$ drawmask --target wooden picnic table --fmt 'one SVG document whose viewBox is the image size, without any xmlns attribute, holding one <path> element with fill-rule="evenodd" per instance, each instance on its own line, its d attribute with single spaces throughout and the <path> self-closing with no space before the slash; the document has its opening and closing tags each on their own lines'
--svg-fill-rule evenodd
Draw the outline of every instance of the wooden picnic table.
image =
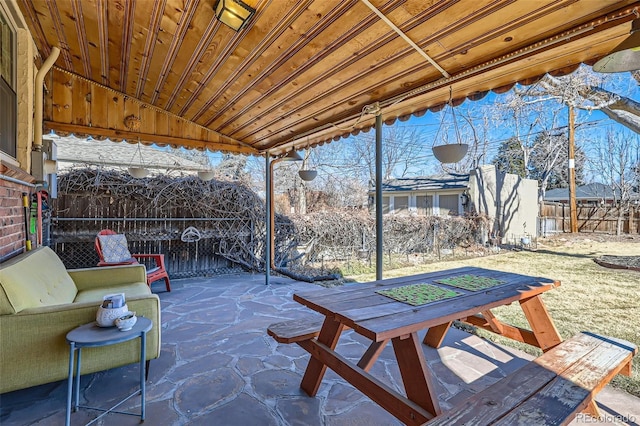
<svg viewBox="0 0 640 426">
<path fill-rule="evenodd" d="M 422 343 L 438 348 L 453 320 L 461 320 L 510 338 L 537 346 L 546 351 L 559 344 L 562 340 L 541 298 L 541 294 L 560 285 L 559 281 L 543 278 L 472 267 L 466 267 L 430 273 L 298 293 L 294 294 L 294 300 L 323 315 L 324 319 L 320 331 L 294 341 L 312 354 L 300 385 L 308 395 L 315 396 L 328 366 L 377 403 L 406 424 L 421 424 L 441 413 L 431 373 L 427 366 L 417 332 L 428 329 Z M 454 297 L 417 306 L 395 300 L 376 292 L 416 284 L 429 284 L 445 290 L 453 290 L 460 294 Z M 371 368 L 389 340 L 391 341 L 399 367 L 406 395 L 401 394 L 369 373 Z M 372 341 L 357 365 L 335 351 L 341 333 L 349 328 Z M 503 323 L 493 316 L 491 309 L 518 302 L 532 330 L 526 330 Z M 468 290 L 441 283 L 440 280 L 451 278 L 457 279 L 463 275 L 494 280 L 491 287 L 473 290 Z"/>
</svg>

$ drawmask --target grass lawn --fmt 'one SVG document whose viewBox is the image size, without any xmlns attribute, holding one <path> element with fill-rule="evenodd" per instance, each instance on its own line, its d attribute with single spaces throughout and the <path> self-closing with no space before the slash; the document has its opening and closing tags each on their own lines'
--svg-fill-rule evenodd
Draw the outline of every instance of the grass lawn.
<svg viewBox="0 0 640 426">
<path fill-rule="evenodd" d="M 505 252 L 487 257 L 441 262 L 393 270 L 384 272 L 384 278 L 389 278 L 464 266 L 474 266 L 536 276 L 546 277 L 561 280 L 561 287 L 545 293 L 542 297 L 563 338 L 568 338 L 581 331 L 589 331 L 627 340 L 640 346 L 640 272 L 605 268 L 596 264 L 592 259 L 602 255 L 613 255 L 640 256 L 640 238 L 608 238 L 600 236 L 582 235 L 575 237 L 558 237 L 540 242 L 536 251 Z M 617 376 L 612 384 L 640 398 L 640 355 L 634 359 L 632 377 Z M 529 328 L 526 320 L 517 304 L 493 310 L 494 314 L 505 322 L 522 327 Z M 540 354 L 539 349 L 503 338 L 479 329 L 477 333 L 500 343 L 518 348 L 534 355 Z M 375 280 L 375 273 L 348 277 L 359 282 Z"/>
</svg>

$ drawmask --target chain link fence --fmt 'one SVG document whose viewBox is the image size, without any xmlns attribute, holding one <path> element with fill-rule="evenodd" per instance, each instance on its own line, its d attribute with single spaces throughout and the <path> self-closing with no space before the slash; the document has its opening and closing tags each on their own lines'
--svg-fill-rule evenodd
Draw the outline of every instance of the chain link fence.
<svg viewBox="0 0 640 426">
<path fill-rule="evenodd" d="M 102 219 L 86 218 L 54 218 L 52 222 L 51 247 L 58 255 L 68 269 L 95 267 L 99 260 L 95 247 L 96 234 L 103 229 L 110 229 L 126 235 L 130 253 L 160 253 L 165 255 L 165 265 L 171 279 L 240 272 L 242 268 L 219 255 L 220 241 L 215 235 L 215 230 L 222 222 L 239 221 L 235 219 L 169 218 L 164 219 L 144 218 L 125 219 L 121 218 Z M 181 241 L 182 232 L 191 226 L 200 237 L 194 241 Z M 146 264 L 147 268 L 154 267 L 152 263 Z"/>
</svg>

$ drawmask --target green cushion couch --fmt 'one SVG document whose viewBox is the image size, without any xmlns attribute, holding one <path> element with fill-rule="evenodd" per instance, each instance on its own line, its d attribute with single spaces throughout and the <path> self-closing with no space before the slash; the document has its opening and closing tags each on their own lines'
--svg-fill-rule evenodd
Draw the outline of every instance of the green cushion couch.
<svg viewBox="0 0 640 426">
<path fill-rule="evenodd" d="M 68 375 L 69 347 L 65 337 L 70 330 L 95 320 L 98 307 L 104 295 L 115 293 L 125 293 L 128 309 L 152 320 L 153 326 L 147 337 L 147 359 L 159 358 L 161 338 L 160 302 L 158 296 L 152 293 L 146 283 L 146 273 L 144 265 L 135 265 L 66 270 L 58 256 L 49 247 L 41 247 L 34 250 L 26 252 L 0 264 L 0 393 L 65 379 Z M 82 374 L 91 373 L 138 362 L 140 340 L 136 339 L 125 343 L 99 348 L 85 348 L 82 352 Z"/>
</svg>

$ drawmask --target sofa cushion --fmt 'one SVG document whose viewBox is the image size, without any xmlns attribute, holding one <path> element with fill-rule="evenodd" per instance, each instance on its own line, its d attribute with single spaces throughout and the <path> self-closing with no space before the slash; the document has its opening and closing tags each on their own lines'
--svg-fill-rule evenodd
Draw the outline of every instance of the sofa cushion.
<svg viewBox="0 0 640 426">
<path fill-rule="evenodd" d="M 101 303 L 105 295 L 112 294 L 124 293 L 126 299 L 136 297 L 149 296 L 151 292 L 146 282 L 141 282 L 139 283 L 135 283 L 99 288 L 93 288 L 81 291 L 79 291 L 75 298 L 74 302 L 78 303 L 85 302 L 95 302 L 97 307 Z"/>
<path fill-rule="evenodd" d="M 0 302 L 0 314 L 7 314 L 18 313 L 25 309 L 73 302 L 77 293 L 77 289 L 73 281 L 67 272 L 64 265 L 55 253 L 48 247 L 40 247 L 32 251 L 24 253 L 3 263 L 0 267 L 0 284 L 4 292 L 0 297 L 6 296 L 6 300 Z"/>
<path fill-rule="evenodd" d="M 128 249 L 126 237 L 122 234 L 117 234 L 113 235 L 97 235 L 100 242 L 100 247 L 102 251 L 104 262 L 111 263 L 117 263 L 130 260 L 132 256 Z"/>
</svg>

